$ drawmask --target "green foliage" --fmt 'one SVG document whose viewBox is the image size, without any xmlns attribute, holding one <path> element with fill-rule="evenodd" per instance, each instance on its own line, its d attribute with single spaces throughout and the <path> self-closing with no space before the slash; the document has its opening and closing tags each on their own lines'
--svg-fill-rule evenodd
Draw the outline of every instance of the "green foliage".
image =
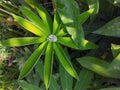
<svg viewBox="0 0 120 90">
<path fill-rule="evenodd" d="M 92 13 L 91 16 L 91 21 L 93 21 L 98 13 L 99 11 L 99 0 L 87 0 L 88 4 L 90 9 L 94 11 Z"/>
<path fill-rule="evenodd" d="M 72 90 L 73 79 L 64 69 L 60 64 L 60 71 L 59 69 L 60 75 L 61 85 L 63 89 L 64 90 L 69 89 L 67 90 Z M 69 83 L 68 84 L 68 82 L 69 82 Z"/>
<path fill-rule="evenodd" d="M 120 24 L 119 26 L 120 21 L 120 17 L 118 17 L 114 19 L 109 22 L 99 29 L 93 32 L 94 33 L 102 35 L 110 36 L 115 37 L 120 37 L 119 32 L 120 34 Z"/>
<path fill-rule="evenodd" d="M 54 0 L 56 8 L 57 8 L 57 11 L 59 14 L 63 24 L 65 25 L 67 31 L 72 37 L 72 38 L 78 47 L 80 48 L 84 47 L 84 39 L 85 41 L 83 29 L 81 25 L 80 23 L 79 25 L 78 18 L 80 13 L 79 12 L 79 7 L 77 3 L 73 0 Z"/>
<path fill-rule="evenodd" d="M 49 35 L 51 31 L 51 28 L 48 29 L 47 27 L 49 27 L 48 24 L 44 23 L 46 24 L 43 23 L 45 21 L 44 19 L 42 23 L 42 21 L 42 20 L 35 15 L 30 9 L 23 7 L 21 7 L 21 10 L 22 12 L 29 20 L 23 18 L 14 14 L 9 13 L 13 16 L 13 17 L 15 21 L 27 30 L 33 33 L 38 36 L 41 36 L 42 39 L 46 41 L 42 43 L 44 44 L 41 44 L 39 48 L 35 50 L 35 51 L 30 57 L 24 65 L 21 71 L 19 78 L 20 79 L 24 77 L 29 73 L 36 63 L 39 57 L 41 56 L 44 49 L 47 44 L 47 46 L 45 60 L 45 64 L 44 77 L 44 81 L 47 89 L 49 86 L 50 80 L 52 69 L 52 55 L 54 55 L 50 52 L 53 52 L 53 45 L 54 41 L 48 40 L 52 38 L 54 39 L 53 37 L 49 38 L 48 34 Z M 72 65 L 66 57 L 64 52 L 62 51 L 62 47 L 56 43 L 55 45 L 54 43 L 54 48 L 60 61 L 64 67 L 73 77 L 77 78 L 77 75 L 75 71 L 72 66 Z M 37 43 L 39 41 L 36 41 L 36 37 L 34 37 L 31 39 L 35 41 L 33 42 L 32 43 L 30 38 L 14 38 L 7 40 L 2 43 L 5 46 L 21 46 L 29 44 Z M 37 7 L 39 8 L 37 8 L 39 14 L 39 9 L 41 12 L 41 8 Z M 45 12 L 44 8 L 42 13 L 46 14 L 46 10 Z M 58 30 L 57 28 L 56 32 Z M 56 35 L 55 37 L 57 38 Z M 47 18 L 49 18 L 48 16 Z M 22 43 L 21 41 L 22 39 Z M 33 17 L 34 16 L 36 17 Z M 14 43 L 16 44 L 13 44 Z M 50 53 L 52 54 L 49 54 Z M 64 62 L 66 63 L 63 63 Z"/>
<path fill-rule="evenodd" d="M 120 53 L 120 45 L 112 44 L 111 47 L 112 53 L 114 58 L 115 57 Z"/>
<path fill-rule="evenodd" d="M 73 90 L 87 90 L 91 81 L 93 77 L 93 72 L 90 71 L 83 68 L 80 72 L 79 76 L 79 80 L 76 82 L 75 89 Z"/>
<path fill-rule="evenodd" d="M 6 23 L 0 23 L 0 28 L 2 28 L 0 31 L 2 45 L 6 47 L 16 47 L 17 50 L 15 56 L 18 64 L 21 71 L 19 75 L 19 80 L 18 80 L 20 87 L 18 88 L 25 90 L 31 89 L 41 90 L 45 90 L 45 88 L 51 90 L 108 90 L 112 90 L 114 89 L 119 90 L 119 79 L 120 73 L 120 57 L 119 34 L 119 0 L 53 0 L 49 5 L 53 4 L 54 12 L 50 12 L 50 15 L 48 12 L 50 8 L 46 10 L 43 6 L 47 7 L 49 1 L 44 0 L 37 2 L 34 0 L 11 0 L 11 2 L 6 0 L 0 0 L 0 20 Z M 4 52 L 4 57 L 1 49 L 0 59 L 4 60 L 5 58 L 10 56 L 11 54 Z M 18 70 L 15 65 L 15 69 L 11 68 L 11 72 L 12 71 Z M 0 76 L 4 77 L 3 73 L 1 76 L 1 71 L 4 72 L 4 70 L 0 70 Z M 99 47 L 93 43 L 91 41 L 98 43 Z M 77 72 L 80 72 L 78 77 Z M 2 85 L 7 87 L 7 84 Z M 39 3 L 43 1 L 45 3 Z M 113 37 L 107 37 L 111 35 Z M 2 63 L 6 63 L 3 60 Z M 73 77 L 76 78 L 78 79 L 73 79 Z M 0 80 L 4 81 L 3 78 Z M 17 83 L 16 80 L 15 78 L 15 83 Z M 3 87 L 7 90 L 8 88 Z M 89 41 L 85 39 L 91 40 Z"/>
</svg>

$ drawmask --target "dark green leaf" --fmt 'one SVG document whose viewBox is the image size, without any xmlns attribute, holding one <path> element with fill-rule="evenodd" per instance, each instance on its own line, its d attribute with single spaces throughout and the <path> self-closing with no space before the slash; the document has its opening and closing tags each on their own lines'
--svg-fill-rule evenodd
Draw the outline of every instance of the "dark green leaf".
<svg viewBox="0 0 120 90">
<path fill-rule="evenodd" d="M 41 80 L 44 81 L 44 68 L 43 64 L 39 61 L 38 62 L 36 65 L 36 71 L 37 71 L 39 75 Z"/>
<path fill-rule="evenodd" d="M 60 68 L 60 77 L 62 88 L 64 90 L 72 90 L 73 79 L 72 78 L 66 71 L 63 67 L 61 64 L 59 68 Z"/>
<path fill-rule="evenodd" d="M 102 27 L 99 29 L 93 32 L 93 33 L 103 35 L 115 37 L 120 37 L 120 17 L 118 17 L 110 21 Z"/>
<path fill-rule="evenodd" d="M 24 90 L 43 90 L 41 89 L 37 86 L 30 84 L 23 80 L 20 80 L 19 83 L 20 87 Z"/>
<path fill-rule="evenodd" d="M 77 80 L 74 90 L 87 90 L 89 85 L 90 84 L 93 77 L 93 72 L 90 71 L 83 68 L 80 72 L 79 76 L 79 80 Z"/>
<path fill-rule="evenodd" d="M 116 78 L 120 78 L 119 75 L 120 77 L 120 54 L 116 57 L 115 58 L 110 65 L 108 69 L 108 70 L 110 73 L 112 77 Z"/>
<path fill-rule="evenodd" d="M 52 76 L 51 77 L 51 81 L 50 85 L 49 90 L 60 90 L 59 84 L 57 83 L 55 78 Z"/>
</svg>

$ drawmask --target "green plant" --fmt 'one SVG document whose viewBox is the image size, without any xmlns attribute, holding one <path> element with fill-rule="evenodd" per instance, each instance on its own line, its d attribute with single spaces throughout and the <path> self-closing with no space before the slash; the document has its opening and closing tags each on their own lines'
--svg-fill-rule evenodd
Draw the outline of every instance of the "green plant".
<svg viewBox="0 0 120 90">
<path fill-rule="evenodd" d="M 65 26 L 69 23 L 63 23 L 62 24 L 61 19 L 63 20 L 63 18 L 60 18 L 58 12 L 56 12 L 55 11 L 53 23 L 50 16 L 46 10 L 41 6 L 37 4 L 34 0 L 30 1 L 31 0 L 26 0 L 27 4 L 29 5 L 38 12 L 39 16 L 36 15 L 30 8 L 21 6 L 20 9 L 20 10 L 26 18 L 24 18 L 13 13 L 5 11 L 6 10 L 1 9 L 2 11 L 7 13 L 11 15 L 13 17 L 14 21 L 18 23 L 21 26 L 30 32 L 36 35 L 36 37 L 34 36 L 30 37 L 14 38 L 3 41 L 2 44 L 4 46 L 10 46 L 15 47 L 33 44 L 41 44 L 34 52 L 25 63 L 20 73 L 19 79 L 21 79 L 25 77 L 33 68 L 36 64 L 43 53 L 44 51 L 45 53 L 44 72 L 44 81 L 46 88 L 48 88 L 50 83 L 51 75 L 52 72 L 53 58 L 55 52 L 61 64 L 66 70 L 69 74 L 75 78 L 78 78 L 77 74 L 72 65 L 63 48 L 62 49 L 62 45 L 72 48 L 82 50 L 93 49 L 97 47 L 97 46 L 90 42 L 84 39 L 84 32 L 83 34 L 81 23 L 77 22 L 75 22 L 78 17 L 75 17 L 73 25 L 71 24 L 70 24 L 72 28 L 68 30 L 68 26 Z M 72 10 L 78 13 L 79 15 L 79 10 Z M 74 6 L 75 9 L 76 7 L 78 8 L 77 4 L 76 3 Z M 90 11 L 87 11 L 85 15 L 89 14 Z M 84 22 L 85 21 L 87 17 L 82 21 L 80 22 Z M 71 2 L 75 3 L 77 2 L 73 1 Z M 72 35 L 72 38 L 68 35 Z M 72 16 L 76 15 L 77 14 L 72 14 L 74 15 Z M 72 31 L 70 30 L 74 30 L 73 29 L 76 31 Z M 70 20 L 66 20 L 64 21 L 68 21 Z M 81 17 L 80 15 L 79 19 Z M 68 17 L 64 18 L 67 19 L 67 18 Z M 77 28 L 77 30 L 75 30 L 75 29 Z M 40 16 L 41 18 L 38 17 Z M 84 16 L 83 14 L 82 16 Z M 80 28 L 79 26 L 80 24 Z"/>
<path fill-rule="evenodd" d="M 119 0 L 60 0 L 53 0 L 54 13 L 54 16 L 51 17 L 47 11 L 41 6 L 36 3 L 35 0 L 25 0 L 27 3 L 27 5 L 21 0 L 20 9 L 13 4 L 6 3 L 0 3 L 0 16 L 0 20 L 8 23 L 7 25 L 2 25 L 6 27 L 6 31 L 8 30 L 14 33 L 4 33 L 4 36 L 2 44 L 5 46 L 10 46 L 15 47 L 28 45 L 29 49 L 25 47 L 20 47 L 20 52 L 17 52 L 23 55 L 17 55 L 20 62 L 18 63 L 20 68 L 23 66 L 20 74 L 19 79 L 25 78 L 24 80 L 20 80 L 19 83 L 20 87 L 24 90 L 27 90 L 35 88 L 36 90 L 48 88 L 49 86 L 49 90 L 59 90 L 63 89 L 74 90 L 110 90 L 119 89 L 119 84 L 117 80 L 119 78 L 120 72 L 119 74 L 120 69 L 119 65 L 120 49 L 119 45 L 115 45 L 110 43 L 119 43 L 119 27 L 120 17 L 116 17 L 120 15 L 119 10 L 120 10 L 119 5 Z M 99 49 L 95 49 L 97 46 L 90 42 L 84 39 L 96 42 L 99 46 Z M 75 69 L 80 73 L 78 77 L 72 65 L 74 65 Z M 60 60 L 59 69 L 58 71 L 58 63 L 52 60 Z M 34 45 L 39 47 L 37 49 L 32 47 L 33 43 Z M 12 25 L 16 25 L 18 27 L 13 28 Z M 79 79 L 80 80 L 75 79 L 75 81 L 71 76 Z M 10 37 L 17 37 L 15 38 L 7 39 Z M 21 29 L 20 26 L 22 26 L 25 30 Z M 55 69 L 52 70 L 53 64 Z M 40 81 L 44 81 L 45 85 Z M 78 62 L 75 61 L 76 57 Z M 88 50 L 92 48 L 94 50 Z M 52 71 L 55 74 L 51 74 Z M 55 58 L 53 56 L 56 54 Z M 30 58 L 27 60 L 28 56 Z M 23 65 L 24 61 L 26 63 Z M 71 65 L 71 61 L 73 62 Z M 18 34 L 15 36 L 13 35 Z M 112 49 L 112 54 L 111 52 Z"/>
</svg>

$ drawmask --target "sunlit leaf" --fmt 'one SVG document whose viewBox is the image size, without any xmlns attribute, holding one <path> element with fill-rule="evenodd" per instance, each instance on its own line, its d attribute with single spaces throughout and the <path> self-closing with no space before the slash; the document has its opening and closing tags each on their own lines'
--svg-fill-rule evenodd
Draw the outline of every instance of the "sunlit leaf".
<svg viewBox="0 0 120 90">
<path fill-rule="evenodd" d="M 89 7 L 89 9 L 93 10 L 92 14 L 91 15 L 91 20 L 92 22 L 98 13 L 99 11 L 99 0 L 87 0 Z"/>
<path fill-rule="evenodd" d="M 73 48 L 78 49 L 78 48 L 74 41 L 69 37 L 58 37 L 58 41 L 59 43 L 68 47 L 69 47 Z"/>
<path fill-rule="evenodd" d="M 57 12 L 56 13 L 54 17 L 53 28 L 52 34 L 56 34 L 60 28 L 60 24 L 61 24 L 60 18 Z"/>
<path fill-rule="evenodd" d="M 20 79 L 24 78 L 33 68 L 39 59 L 43 52 L 46 47 L 47 43 L 48 42 L 45 42 L 41 44 L 34 52 L 25 63 L 20 73 L 19 78 Z"/>
<path fill-rule="evenodd" d="M 79 80 L 76 82 L 74 90 L 87 90 L 89 85 L 90 84 L 93 77 L 94 72 L 93 74 L 93 72 L 83 68 L 80 72 L 79 76 Z"/>
<path fill-rule="evenodd" d="M 48 34 L 49 36 L 50 32 L 49 28 L 46 27 L 48 26 L 44 24 L 44 23 L 40 18 L 40 17 L 35 14 L 31 9 L 27 7 L 22 7 L 21 5 L 20 9 L 25 16 L 30 20 L 37 26 L 41 29 L 40 30 Z"/>
<path fill-rule="evenodd" d="M 120 52 L 120 45 L 112 44 L 111 47 L 112 53 L 114 57 L 115 58 Z"/>
<path fill-rule="evenodd" d="M 116 78 L 120 78 L 119 75 L 120 77 L 120 54 L 110 63 L 109 63 L 103 60 L 93 57 L 85 56 L 87 57 L 78 58 L 78 62 L 84 67 L 97 73 L 100 75 L 107 77 Z"/>
<path fill-rule="evenodd" d="M 25 0 L 27 4 L 28 4 L 37 11 L 44 22 L 48 27 L 50 31 L 51 29 L 52 31 L 52 21 L 51 17 L 47 11 L 44 9 L 46 8 L 44 8 L 36 2 L 34 1 L 36 0 Z"/>
<path fill-rule="evenodd" d="M 120 37 L 120 17 L 118 17 L 110 21 L 102 27 L 95 31 L 93 33 L 102 35 L 116 37 Z"/>
<path fill-rule="evenodd" d="M 87 20 L 92 13 L 93 11 L 93 9 L 91 9 L 87 11 L 80 14 L 78 18 L 79 23 L 82 24 Z"/>
<path fill-rule="evenodd" d="M 67 35 L 67 31 L 66 33 L 65 29 L 62 28 L 56 35 L 56 36 L 61 37 Z"/>
<path fill-rule="evenodd" d="M 49 42 L 47 46 L 46 53 L 45 52 L 45 57 L 44 70 L 44 79 L 45 87 L 48 88 L 50 83 L 52 71 L 53 59 L 53 43 L 51 42 Z"/>
<path fill-rule="evenodd" d="M 60 62 L 65 69 L 69 74 L 75 78 L 78 78 L 77 74 L 72 65 L 69 59 L 65 53 L 63 49 L 59 44 L 55 43 L 54 44 L 54 48 L 57 56 Z"/>
<path fill-rule="evenodd" d="M 44 39 L 46 38 L 36 37 L 25 37 L 21 38 L 14 38 L 8 39 L 2 42 L 2 45 L 5 46 L 13 46 L 11 47 L 16 46 L 22 46 L 27 45 L 40 43 L 46 40 Z"/>
<path fill-rule="evenodd" d="M 71 48 L 83 50 L 94 49 L 99 47 L 93 43 L 86 40 L 83 42 L 85 43 L 84 47 L 80 48 L 78 48 L 74 41 L 69 37 L 58 37 L 58 42 L 61 44 Z"/>
<path fill-rule="evenodd" d="M 85 43 L 84 47 L 80 48 L 80 50 L 85 50 L 98 48 L 98 46 L 91 42 L 87 40 L 84 40 L 84 45 Z"/>
<path fill-rule="evenodd" d="M 110 74 L 107 69 L 108 68 L 110 64 L 107 62 L 103 60 L 96 58 L 88 56 L 80 58 L 77 59 L 80 64 L 84 67 L 97 73 L 104 76 L 110 76 Z"/>
<path fill-rule="evenodd" d="M 13 16 L 14 18 L 17 23 L 19 24 L 27 30 L 33 33 L 38 36 L 44 36 L 45 35 L 43 31 L 39 30 L 41 29 L 39 28 L 31 22 L 21 17 L 14 15 Z"/>
</svg>

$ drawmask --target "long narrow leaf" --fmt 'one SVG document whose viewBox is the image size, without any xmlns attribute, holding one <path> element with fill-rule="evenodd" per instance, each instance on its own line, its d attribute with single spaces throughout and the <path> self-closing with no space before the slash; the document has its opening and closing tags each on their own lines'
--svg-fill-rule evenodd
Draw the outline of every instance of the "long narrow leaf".
<svg viewBox="0 0 120 90">
<path fill-rule="evenodd" d="M 25 16 L 30 20 L 37 26 L 41 29 L 40 30 L 48 34 L 49 36 L 50 32 L 48 27 L 47 29 L 47 27 L 44 23 L 40 18 L 41 17 L 39 17 L 33 12 L 31 12 L 33 11 L 29 9 L 31 8 L 23 7 L 21 5 L 20 9 Z"/>
<path fill-rule="evenodd" d="M 108 68 L 110 64 L 107 62 L 103 60 L 100 60 L 100 59 L 88 56 L 80 58 L 77 59 L 80 64 L 84 67 L 97 73 L 103 76 L 111 77 L 110 76 L 110 74 L 108 70 L 106 69 Z"/>
<path fill-rule="evenodd" d="M 27 30 L 38 36 L 44 36 L 45 35 L 44 32 L 43 32 L 35 25 L 31 22 L 21 17 L 14 15 L 13 16 L 16 22 L 26 29 Z"/>
<path fill-rule="evenodd" d="M 60 18 L 57 12 L 56 13 L 54 17 L 53 28 L 52 34 L 56 34 L 60 28 L 60 22 L 61 24 Z"/>
<path fill-rule="evenodd" d="M 60 70 L 60 77 L 62 88 L 64 90 L 72 90 L 73 79 L 67 72 L 63 67 L 61 64 L 59 68 L 60 68 L 59 72 Z M 69 83 L 68 84 L 68 82 L 69 82 Z"/>
<path fill-rule="evenodd" d="M 109 63 L 103 60 L 97 58 L 86 56 L 88 57 L 83 57 L 78 59 L 78 62 L 84 67 L 97 73 L 103 76 L 107 77 L 116 78 L 120 78 L 119 75 L 120 77 L 120 54 L 111 62 L 113 63 Z"/>
<path fill-rule="evenodd" d="M 36 9 L 41 17 L 42 19 L 49 28 L 49 29 L 52 33 L 51 29 L 52 31 L 52 21 L 51 17 L 47 11 L 41 6 L 37 4 L 35 5 L 37 6 Z"/>
<path fill-rule="evenodd" d="M 59 44 L 55 43 L 54 44 L 54 48 L 57 56 L 60 62 L 65 69 L 69 74 L 75 78 L 78 78 L 77 74 L 72 65 L 70 61 L 69 60 L 69 59 L 65 53 L 63 49 Z"/>
<path fill-rule="evenodd" d="M 45 57 L 44 70 L 44 81 L 46 89 L 48 89 L 50 83 L 52 71 L 53 61 L 53 43 L 51 42 L 49 42 L 46 50 Z"/>
<path fill-rule="evenodd" d="M 52 30 L 52 21 L 51 17 L 47 11 L 44 9 L 46 8 L 44 8 L 40 5 L 35 2 L 35 0 L 25 0 L 27 4 L 28 4 L 37 11 L 42 19 L 46 25 L 47 26 L 49 27 L 49 30 Z"/>
<path fill-rule="evenodd" d="M 48 42 L 45 42 L 41 44 L 34 52 L 25 63 L 20 73 L 19 78 L 20 79 L 24 78 L 33 68 L 39 59 L 43 52 L 46 47 L 47 43 Z"/>
<path fill-rule="evenodd" d="M 2 42 L 2 45 L 5 46 L 13 46 L 11 47 L 18 46 L 22 46 L 27 45 L 40 43 L 44 41 L 46 39 L 39 37 L 24 37 L 22 38 L 14 38 L 8 39 Z"/>
</svg>

